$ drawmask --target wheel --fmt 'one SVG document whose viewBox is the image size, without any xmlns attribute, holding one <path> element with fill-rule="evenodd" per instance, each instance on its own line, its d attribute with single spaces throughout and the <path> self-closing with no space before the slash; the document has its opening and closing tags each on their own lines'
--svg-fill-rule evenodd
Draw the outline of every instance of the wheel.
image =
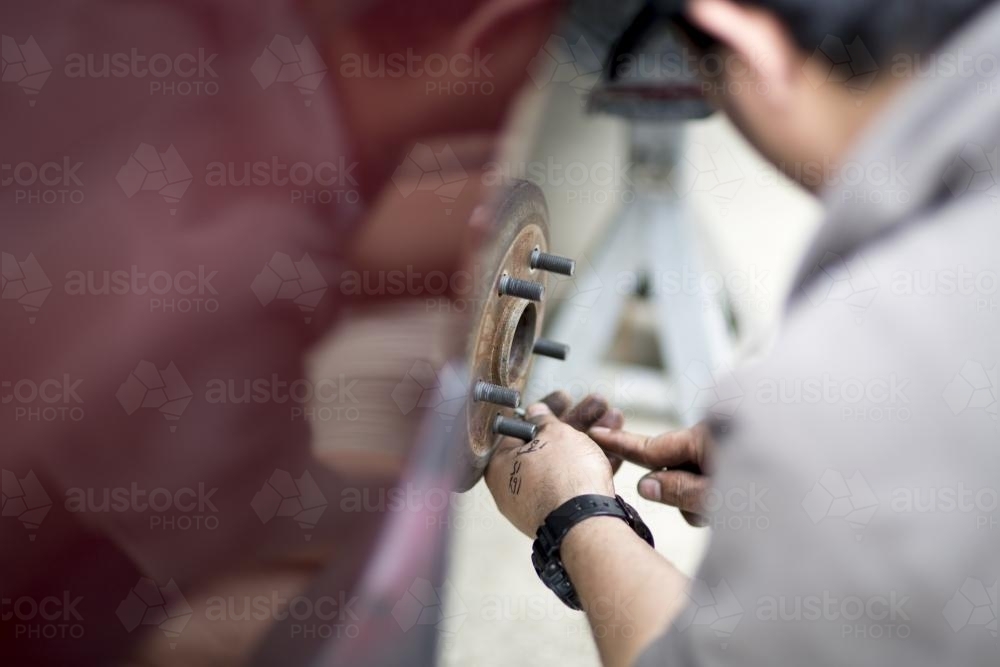
<svg viewBox="0 0 1000 667">
<path fill-rule="evenodd" d="M 465 343 L 465 355 L 471 386 L 464 414 L 467 444 L 462 453 L 460 489 L 467 490 L 478 482 L 501 436 L 494 434 L 492 425 L 496 416 L 515 417 L 513 408 L 474 400 L 472 388 L 480 381 L 511 388 L 523 393 L 530 373 L 534 344 L 542 329 L 545 314 L 544 299 L 538 302 L 514 296 L 501 295 L 498 289 L 503 276 L 539 283 L 548 288 L 548 273 L 531 268 L 531 255 L 536 250 L 548 252 L 548 210 L 541 188 L 531 183 L 519 180 L 507 190 L 494 215 L 494 239 L 478 254 L 474 274 L 477 279 L 470 324 Z"/>
</svg>

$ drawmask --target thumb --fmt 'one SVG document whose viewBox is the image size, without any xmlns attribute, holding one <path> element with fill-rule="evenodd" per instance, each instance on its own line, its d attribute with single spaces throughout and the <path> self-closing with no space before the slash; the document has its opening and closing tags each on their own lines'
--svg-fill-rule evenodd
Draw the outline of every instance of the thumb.
<svg viewBox="0 0 1000 667">
<path fill-rule="evenodd" d="M 526 411 L 526 420 L 542 428 L 549 424 L 560 423 L 560 420 L 552 412 L 548 405 L 540 401 L 529 406 Z"/>
</svg>

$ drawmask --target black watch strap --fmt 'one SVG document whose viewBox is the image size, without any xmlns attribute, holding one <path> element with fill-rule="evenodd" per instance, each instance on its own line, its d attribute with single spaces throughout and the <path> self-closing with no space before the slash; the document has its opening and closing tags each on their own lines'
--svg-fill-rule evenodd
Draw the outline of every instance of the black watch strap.
<svg viewBox="0 0 1000 667">
<path fill-rule="evenodd" d="M 569 607 L 576 610 L 581 610 L 580 600 L 567 574 L 561 558 L 560 551 L 562 540 L 571 528 L 587 518 L 598 516 L 612 516 L 622 519 L 650 546 L 655 546 L 652 534 L 634 509 L 619 496 L 612 497 L 590 494 L 575 497 L 551 512 L 537 532 L 532 551 L 532 563 L 540 579 Z"/>
</svg>

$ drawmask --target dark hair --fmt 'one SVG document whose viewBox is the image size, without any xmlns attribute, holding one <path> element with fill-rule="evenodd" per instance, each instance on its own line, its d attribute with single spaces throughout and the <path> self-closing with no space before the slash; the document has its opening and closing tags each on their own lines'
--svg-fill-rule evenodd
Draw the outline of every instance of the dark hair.
<svg viewBox="0 0 1000 667">
<path fill-rule="evenodd" d="M 771 10 L 782 19 L 802 49 L 810 53 L 823 48 L 825 41 L 832 37 L 848 45 L 859 39 L 877 63 L 886 64 L 898 53 L 926 53 L 934 51 L 976 14 L 997 0 L 740 0 L 743 4 L 759 6 Z"/>
</svg>

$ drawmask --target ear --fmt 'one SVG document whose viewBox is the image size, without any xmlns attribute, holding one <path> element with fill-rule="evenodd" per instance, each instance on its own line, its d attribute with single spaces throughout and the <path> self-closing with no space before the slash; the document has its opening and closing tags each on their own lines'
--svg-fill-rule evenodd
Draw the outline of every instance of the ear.
<svg viewBox="0 0 1000 667">
<path fill-rule="evenodd" d="M 459 50 L 464 53 L 471 53 L 475 48 L 480 47 L 504 32 L 510 23 L 530 19 L 536 19 L 549 30 L 556 10 L 563 4 L 560 0 L 483 0 L 464 23 L 458 37 Z"/>
<path fill-rule="evenodd" d="M 800 59 L 800 52 L 787 29 L 772 12 L 758 7 L 750 7 L 731 0 L 692 0 L 689 9 L 689 19 L 702 30 L 715 38 L 745 60 L 748 66 L 756 72 L 760 80 L 768 85 L 769 91 L 776 101 L 785 96 L 794 84 L 796 73 L 795 67 Z"/>
</svg>

